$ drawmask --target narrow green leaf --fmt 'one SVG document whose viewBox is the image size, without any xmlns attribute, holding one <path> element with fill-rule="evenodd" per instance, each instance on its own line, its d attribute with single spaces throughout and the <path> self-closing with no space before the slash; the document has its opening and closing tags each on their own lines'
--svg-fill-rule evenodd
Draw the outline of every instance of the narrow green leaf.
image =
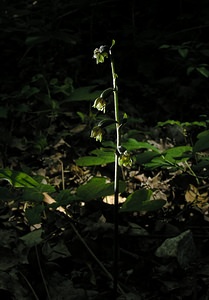
<svg viewBox="0 0 209 300">
<path fill-rule="evenodd" d="M 169 49 L 171 46 L 172 45 L 164 44 L 160 46 L 159 49 Z"/>
<path fill-rule="evenodd" d="M 26 187 L 33 188 L 39 186 L 40 184 L 31 177 L 25 173 L 11 170 L 9 169 L 0 169 L 0 179 L 9 181 L 11 185 L 12 185 L 15 187 Z"/>
<path fill-rule="evenodd" d="M 169 162 L 165 160 L 166 159 L 162 156 L 158 156 L 160 157 L 155 157 L 151 160 L 152 161 L 144 164 L 144 165 L 146 168 L 147 169 L 151 169 L 162 168 L 169 167 L 171 166 Z"/>
<path fill-rule="evenodd" d="M 196 70 L 205 77 L 208 78 L 209 76 L 209 70 L 208 70 L 204 67 L 197 67 Z"/>
<path fill-rule="evenodd" d="M 101 121 L 98 123 L 98 127 L 99 126 L 102 128 L 104 128 L 110 125 L 117 123 L 114 119 L 105 119 Z"/>
</svg>

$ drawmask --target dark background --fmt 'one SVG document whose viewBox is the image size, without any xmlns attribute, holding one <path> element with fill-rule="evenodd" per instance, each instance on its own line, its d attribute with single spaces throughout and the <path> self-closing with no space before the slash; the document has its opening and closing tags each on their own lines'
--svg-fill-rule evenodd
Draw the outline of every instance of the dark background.
<svg viewBox="0 0 209 300">
<path fill-rule="evenodd" d="M 140 120 L 148 126 L 154 126 L 157 122 L 172 119 L 184 122 L 198 121 L 207 116 L 209 106 L 208 95 L 208 83 L 209 69 L 208 65 L 209 51 L 208 35 L 209 31 L 209 6 L 206 0 L 197 1 L 187 0 L 163 1 L 133 1 L 102 0 L 94 1 L 75 0 L 33 1 L 1 1 L 0 32 L 1 53 L 0 58 L 1 71 L 0 112 L 1 129 L 0 136 L 1 152 L 5 153 L 9 144 L 14 143 L 14 138 L 25 138 L 25 144 L 38 137 L 45 138 L 47 129 L 54 120 L 50 114 L 56 115 L 56 122 L 62 123 L 58 117 L 65 118 L 69 124 L 77 124 L 81 121 L 72 116 L 78 110 L 84 113 L 89 109 L 89 103 L 83 102 L 76 103 L 68 101 L 71 90 L 87 86 L 92 86 L 102 90 L 112 84 L 109 63 L 96 65 L 92 58 L 94 49 L 104 44 L 111 45 L 112 39 L 117 42 L 113 49 L 118 79 L 120 102 L 120 108 L 133 118 Z M 71 114 L 71 118 L 62 115 L 67 112 Z M 56 80 L 56 88 L 50 82 Z M 24 147 L 22 139 L 20 147 Z"/>
</svg>

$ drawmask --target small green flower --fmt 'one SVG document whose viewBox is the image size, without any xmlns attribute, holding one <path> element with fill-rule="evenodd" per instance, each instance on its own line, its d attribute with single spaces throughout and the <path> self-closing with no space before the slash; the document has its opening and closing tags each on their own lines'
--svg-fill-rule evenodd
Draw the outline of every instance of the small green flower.
<svg viewBox="0 0 209 300">
<path fill-rule="evenodd" d="M 94 138 L 97 140 L 95 141 L 100 141 L 100 142 L 102 141 L 103 131 L 101 127 L 100 126 L 95 126 L 92 130 L 91 132 L 91 136 L 89 137 Z"/>
<path fill-rule="evenodd" d="M 104 111 L 102 112 L 105 113 L 106 105 L 106 101 L 101 97 L 97 97 L 99 98 L 95 99 L 93 106 L 95 108 L 100 111 Z"/>
<path fill-rule="evenodd" d="M 131 156 L 129 152 L 126 151 L 120 155 L 119 158 L 119 165 L 122 166 L 127 167 L 131 167 L 132 165 L 132 161 Z"/>
<path fill-rule="evenodd" d="M 100 46 L 100 48 L 96 48 L 94 51 L 93 58 L 97 59 L 96 60 L 97 65 L 99 63 L 103 63 L 105 58 L 108 58 L 108 52 L 106 51 L 107 47 L 108 46 Z"/>
</svg>

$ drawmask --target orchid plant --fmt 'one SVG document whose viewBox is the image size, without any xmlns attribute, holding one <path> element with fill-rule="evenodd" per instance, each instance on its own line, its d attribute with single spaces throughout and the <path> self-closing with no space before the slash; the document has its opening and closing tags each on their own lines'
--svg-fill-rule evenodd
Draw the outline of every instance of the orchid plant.
<svg viewBox="0 0 209 300">
<path fill-rule="evenodd" d="M 118 286 L 117 282 L 118 272 L 117 261 L 118 263 L 118 211 L 119 205 L 118 201 L 119 195 L 119 167 L 131 167 L 132 163 L 132 159 L 130 154 L 125 148 L 121 146 L 121 127 L 125 124 L 127 119 L 127 115 L 125 113 L 122 120 L 120 120 L 119 115 L 119 106 L 118 91 L 117 80 L 118 76 L 115 71 L 115 66 L 112 53 L 112 47 L 116 44 L 114 39 L 111 46 L 109 47 L 105 45 L 95 49 L 93 54 L 93 58 L 96 59 L 96 64 L 104 63 L 105 59 L 109 59 L 111 68 L 112 80 L 112 87 L 104 90 L 99 97 L 94 100 L 93 108 L 106 114 L 107 98 L 113 93 L 114 105 L 114 112 L 115 118 L 112 120 L 108 119 L 100 122 L 92 129 L 91 133 L 91 137 L 101 142 L 103 138 L 104 134 L 104 127 L 108 126 L 115 123 L 116 137 L 115 162 L 114 185 L 114 193 L 115 223 L 114 221 L 115 229 L 115 234 L 114 239 L 115 243 L 114 248 L 114 290 L 116 295 Z"/>
</svg>

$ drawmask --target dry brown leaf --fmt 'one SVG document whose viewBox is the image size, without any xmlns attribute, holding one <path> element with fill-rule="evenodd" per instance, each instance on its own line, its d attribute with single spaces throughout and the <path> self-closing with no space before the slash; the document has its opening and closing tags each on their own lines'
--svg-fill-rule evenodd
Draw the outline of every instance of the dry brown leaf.
<svg viewBox="0 0 209 300">
<path fill-rule="evenodd" d="M 189 186 L 185 193 L 185 199 L 188 203 L 193 204 L 198 207 L 201 208 L 202 208 L 209 203 L 206 202 L 209 200 L 208 192 L 203 192 L 205 193 L 200 194 L 198 188 L 191 184 L 189 184 Z"/>
</svg>

